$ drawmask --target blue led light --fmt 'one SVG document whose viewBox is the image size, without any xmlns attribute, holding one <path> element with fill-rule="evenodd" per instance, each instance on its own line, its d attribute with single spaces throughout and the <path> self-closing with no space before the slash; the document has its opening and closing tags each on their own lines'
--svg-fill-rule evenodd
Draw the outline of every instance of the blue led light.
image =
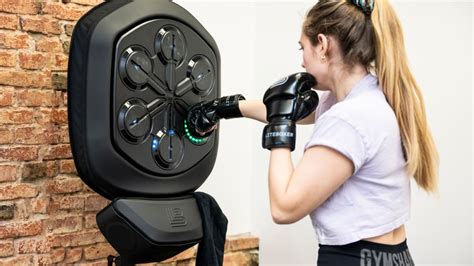
<svg viewBox="0 0 474 266">
<path fill-rule="evenodd" d="M 175 131 L 173 129 L 169 129 L 168 132 L 169 135 L 175 135 Z"/>
<path fill-rule="evenodd" d="M 152 149 L 155 150 L 157 149 L 158 141 L 158 139 L 154 138 L 152 141 Z"/>
</svg>

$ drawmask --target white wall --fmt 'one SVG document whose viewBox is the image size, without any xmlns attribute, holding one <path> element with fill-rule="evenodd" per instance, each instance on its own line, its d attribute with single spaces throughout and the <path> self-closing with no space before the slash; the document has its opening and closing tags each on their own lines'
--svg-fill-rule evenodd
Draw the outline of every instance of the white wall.
<svg viewBox="0 0 474 266">
<path fill-rule="evenodd" d="M 406 224 L 408 243 L 417 265 L 472 265 L 474 261 L 474 246 L 473 210 L 474 195 L 472 143 L 473 121 L 473 68 L 474 4 L 470 1 L 425 1 L 393 1 L 404 28 L 406 45 L 411 67 L 423 91 L 429 123 L 441 156 L 440 177 L 440 199 L 433 198 L 413 186 L 411 220 Z M 192 13 L 207 29 L 218 43 L 222 61 L 222 95 L 242 93 L 249 99 L 261 98 L 268 86 L 281 77 L 301 70 L 301 53 L 297 50 L 300 27 L 305 13 L 316 1 L 234 1 L 230 2 L 186 0 L 175 1 Z M 269 151 L 261 149 L 261 133 L 264 125 L 254 121 L 243 119 L 221 120 L 219 155 L 212 174 L 200 189 L 214 196 L 229 219 L 228 234 L 250 232 L 260 237 L 260 264 L 265 265 L 280 264 L 287 265 L 306 264 L 315 265 L 317 254 L 317 242 L 308 217 L 293 225 L 276 225 L 272 222 L 268 202 L 267 177 Z M 309 137 L 312 126 L 298 126 L 297 148 L 292 154 L 295 167 L 301 157 L 304 145 Z"/>
<path fill-rule="evenodd" d="M 434 199 L 421 192 L 413 186 L 413 209 L 411 219 L 407 226 L 408 239 L 415 261 L 422 263 L 442 263 L 448 265 L 472 262 L 472 188 L 471 184 L 472 180 L 472 114 L 472 61 L 468 59 L 472 57 L 472 3 L 439 2 L 420 5 L 413 3 L 397 3 L 396 6 L 405 30 L 408 54 L 413 71 L 422 87 L 425 97 L 428 119 L 440 152 L 441 165 L 440 170 L 441 199 Z"/>
</svg>

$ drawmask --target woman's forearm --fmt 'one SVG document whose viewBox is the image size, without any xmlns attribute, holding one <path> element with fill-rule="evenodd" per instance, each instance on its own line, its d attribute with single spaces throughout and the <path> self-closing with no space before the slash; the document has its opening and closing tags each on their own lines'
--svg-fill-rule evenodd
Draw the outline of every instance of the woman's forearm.
<svg viewBox="0 0 474 266">
<path fill-rule="evenodd" d="M 239 109 L 244 117 L 250 118 L 259 121 L 263 123 L 269 123 L 266 119 L 266 107 L 262 100 L 239 100 Z M 304 118 L 296 122 L 296 124 L 300 124 L 304 125 L 309 124 L 314 124 L 315 118 L 315 111 Z"/>
<path fill-rule="evenodd" d="M 267 123 L 266 116 L 266 107 L 263 102 L 262 100 L 243 100 L 239 101 L 239 107 L 240 111 L 244 117 L 250 118 L 256 120 L 257 120 L 263 123 Z"/>
</svg>

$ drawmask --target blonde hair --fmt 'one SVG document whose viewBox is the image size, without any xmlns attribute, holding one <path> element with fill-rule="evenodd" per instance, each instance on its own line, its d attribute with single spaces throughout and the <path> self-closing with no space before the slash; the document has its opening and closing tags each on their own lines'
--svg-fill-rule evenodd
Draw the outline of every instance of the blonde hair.
<svg viewBox="0 0 474 266">
<path fill-rule="evenodd" d="M 401 24 L 393 8 L 387 0 L 375 0 L 375 5 L 371 14 L 367 15 L 349 0 L 320 0 L 308 13 L 303 24 L 303 32 L 310 40 L 313 46 L 317 44 L 317 34 L 321 33 L 334 36 L 339 41 L 345 64 L 352 65 L 359 63 L 365 66 L 369 72 L 373 70 L 378 77 L 380 85 L 388 102 L 394 111 L 400 130 L 401 138 L 409 175 L 413 176 L 419 186 L 428 192 L 437 193 L 439 157 L 432 135 L 428 126 L 423 98 L 419 87 L 408 65 Z"/>
</svg>

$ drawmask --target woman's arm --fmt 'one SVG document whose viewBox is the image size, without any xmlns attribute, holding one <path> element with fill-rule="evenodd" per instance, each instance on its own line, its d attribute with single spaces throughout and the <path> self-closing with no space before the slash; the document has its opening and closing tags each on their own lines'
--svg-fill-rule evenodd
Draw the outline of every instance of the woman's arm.
<svg viewBox="0 0 474 266">
<path fill-rule="evenodd" d="M 286 148 L 275 148 L 271 150 L 269 170 L 269 190 L 271 210 L 272 216 L 274 221 L 279 224 L 287 224 L 296 222 L 311 212 L 311 211 L 319 206 L 332 194 L 352 175 L 354 168 L 352 161 L 337 151 L 325 146 L 312 146 L 306 150 L 299 164 L 294 169 L 290 150 Z"/>
<path fill-rule="evenodd" d="M 266 119 L 266 107 L 263 102 L 262 100 L 242 100 L 240 101 L 239 102 L 239 107 L 240 111 L 244 117 L 250 118 L 259 121 L 263 123 L 268 123 Z"/>
<path fill-rule="evenodd" d="M 243 116 L 249 118 L 259 121 L 263 123 L 269 123 L 266 119 L 266 107 L 262 100 L 240 100 L 239 103 L 239 108 Z M 296 124 L 306 125 L 307 124 L 314 124 L 315 118 L 315 111 L 304 118 L 296 122 Z"/>
</svg>

